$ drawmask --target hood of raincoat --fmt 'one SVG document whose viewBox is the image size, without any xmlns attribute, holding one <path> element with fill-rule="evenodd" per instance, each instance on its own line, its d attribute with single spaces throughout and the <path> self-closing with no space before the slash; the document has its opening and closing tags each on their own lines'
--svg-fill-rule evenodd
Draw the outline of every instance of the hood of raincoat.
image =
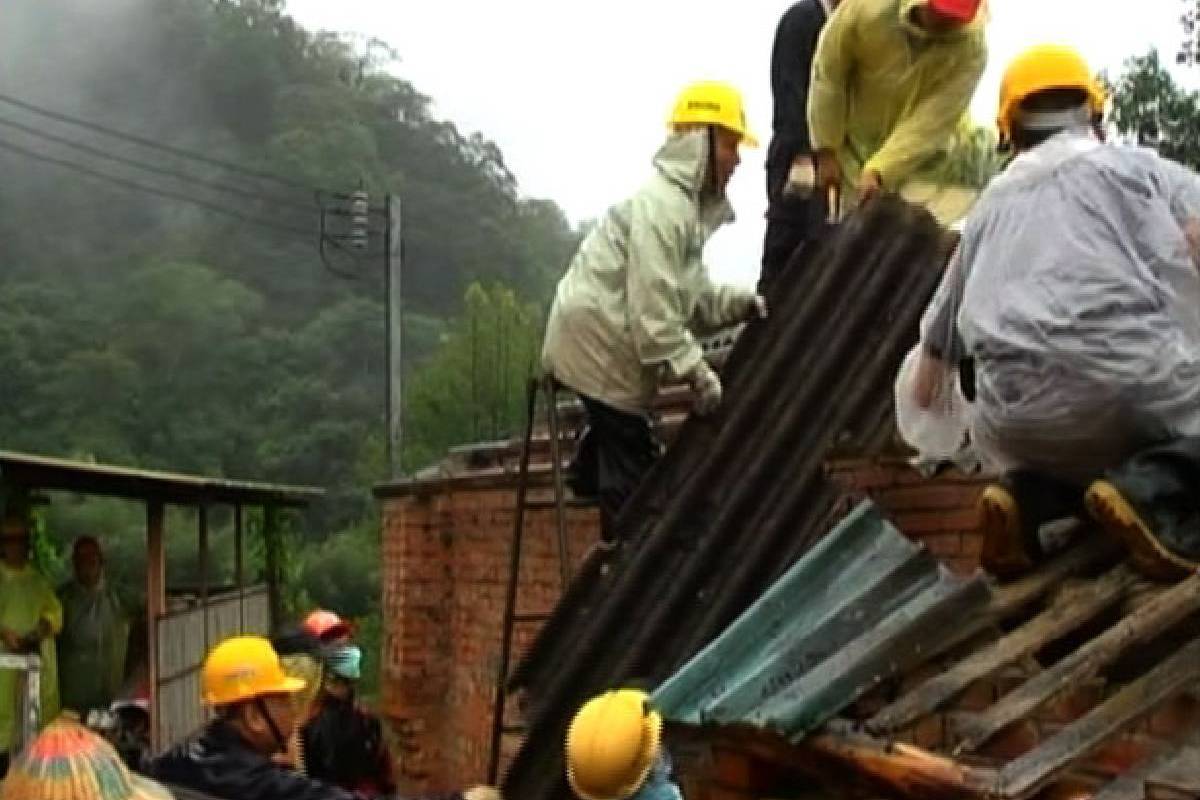
<svg viewBox="0 0 1200 800">
<path fill-rule="evenodd" d="M 1050 172 L 1066 162 L 1078 156 L 1091 152 L 1102 146 L 1089 129 L 1077 131 L 1066 131 L 1059 133 L 1043 142 L 1038 146 L 1019 153 L 1002 173 L 992 180 L 992 185 L 998 187 L 1017 182 L 1040 180 L 1048 176 Z"/>
<path fill-rule="evenodd" d="M 697 130 L 669 136 L 653 159 L 654 173 L 636 194 L 609 209 L 583 243 L 558 286 L 548 322 L 542 361 L 545 369 L 573 390 L 624 411 L 637 412 L 647 408 L 663 376 L 682 378 L 698 365 L 704 354 L 695 338 L 745 320 L 755 296 L 746 289 L 712 285 L 702 259 L 704 244 L 720 226 L 734 218 L 728 199 L 703 190 L 710 151 L 707 131 Z"/>
<path fill-rule="evenodd" d="M 657 152 L 653 160 L 654 168 L 667 180 L 680 188 L 699 208 L 701 220 L 705 225 L 706 238 L 711 236 L 720 226 L 734 221 L 735 216 L 731 205 L 723 194 L 717 195 L 704 190 L 710 157 L 710 144 L 707 132 L 698 130 L 670 136 Z"/>
</svg>

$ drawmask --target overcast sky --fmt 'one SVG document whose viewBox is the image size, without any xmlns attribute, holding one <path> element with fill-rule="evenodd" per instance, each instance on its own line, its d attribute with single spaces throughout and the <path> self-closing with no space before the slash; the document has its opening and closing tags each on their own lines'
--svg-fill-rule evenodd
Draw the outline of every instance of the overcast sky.
<svg viewBox="0 0 1200 800">
<path fill-rule="evenodd" d="M 708 0 L 608 0 L 586 4 L 564 0 L 534 0 L 414 2 L 403 0 L 288 0 L 289 12 L 306 27 L 375 36 L 395 46 L 402 60 L 395 71 L 435 100 L 435 112 L 467 131 L 477 130 L 498 143 L 526 195 L 552 198 L 575 220 L 598 216 L 605 208 L 638 187 L 648 172 L 649 160 L 664 134 L 666 116 L 676 91 L 691 80 L 713 78 L 731 81 L 746 93 L 750 122 L 765 142 L 769 137 L 771 106 L 768 65 L 775 25 L 789 2 L 736 2 Z M 1099 0 L 993 0 L 988 36 L 991 61 L 971 109 L 980 123 L 994 119 L 999 77 L 1005 63 L 1025 46 L 1047 40 L 1078 45 L 1096 68 L 1118 72 L 1124 59 L 1157 46 L 1171 62 L 1181 37 L 1181 0 L 1140 0 L 1134 3 Z M 765 204 L 761 150 L 747 152 L 729 190 L 739 221 L 716 235 L 706 255 L 715 279 L 751 285 L 757 278 Z M 1178 76 L 1191 88 L 1197 85 L 1200 72 Z"/>
</svg>

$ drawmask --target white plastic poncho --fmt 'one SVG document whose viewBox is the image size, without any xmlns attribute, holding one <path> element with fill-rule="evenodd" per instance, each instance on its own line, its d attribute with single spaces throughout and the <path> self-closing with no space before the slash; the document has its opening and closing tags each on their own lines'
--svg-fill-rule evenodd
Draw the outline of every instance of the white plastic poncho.
<svg viewBox="0 0 1200 800">
<path fill-rule="evenodd" d="M 543 352 L 543 367 L 570 388 L 621 410 L 636 412 L 647 408 L 665 371 L 667 377 L 683 378 L 702 360 L 703 352 L 695 337 L 744 321 L 753 305 L 754 293 L 737 287 L 713 285 L 701 257 L 705 242 L 721 225 L 732 219 L 732 211 L 724 198 L 708 198 L 701 192 L 710 148 L 704 130 L 672 135 L 654 158 L 655 173 L 636 195 L 610 209 L 588 236 L 558 286 L 548 322 Z"/>
<path fill-rule="evenodd" d="M 988 188 L 965 225 L 958 272 L 949 272 L 928 313 L 942 336 L 934 336 L 936 346 L 951 363 L 964 353 L 975 359 L 976 399 L 971 411 L 972 439 L 991 465 L 1002 470 L 1029 468 L 1067 479 L 1086 481 L 1148 443 L 1166 438 L 1200 434 L 1200 287 L 1195 232 L 1200 224 L 1200 179 L 1188 170 L 1143 149 L 1103 146 L 1083 133 L 1062 133 L 1020 157 Z"/>
</svg>

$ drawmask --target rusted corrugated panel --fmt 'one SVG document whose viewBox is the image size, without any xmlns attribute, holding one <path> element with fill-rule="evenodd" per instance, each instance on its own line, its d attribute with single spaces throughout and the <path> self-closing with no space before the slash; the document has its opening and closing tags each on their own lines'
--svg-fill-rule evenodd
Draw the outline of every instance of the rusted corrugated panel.
<svg viewBox="0 0 1200 800">
<path fill-rule="evenodd" d="M 703 648 L 797 560 L 834 523 L 837 493 L 823 475 L 823 458 L 834 448 L 876 453 L 891 441 L 891 385 L 903 355 L 916 339 L 919 318 L 939 279 L 951 240 L 926 212 L 890 198 L 844 224 L 770 293 L 772 318 L 744 330 L 722 372 L 727 398 L 718 415 L 687 420 L 677 443 L 649 475 L 618 521 L 626 544 L 584 567 L 511 682 L 528 690 L 530 731 L 505 780 L 506 795 L 531 800 L 566 796 L 561 744 L 572 712 L 593 693 L 635 678 L 657 685 Z"/>
<path fill-rule="evenodd" d="M 667 720 L 689 724 L 746 724 L 767 728 L 791 739 L 800 738 L 832 718 L 876 685 L 929 658 L 947 638 L 945 632 L 955 621 L 975 617 L 990 601 L 990 589 L 981 576 L 968 580 L 953 576 L 929 554 L 880 517 L 872 503 L 864 502 L 811 550 L 710 645 L 664 683 L 654 694 L 655 704 Z"/>
</svg>

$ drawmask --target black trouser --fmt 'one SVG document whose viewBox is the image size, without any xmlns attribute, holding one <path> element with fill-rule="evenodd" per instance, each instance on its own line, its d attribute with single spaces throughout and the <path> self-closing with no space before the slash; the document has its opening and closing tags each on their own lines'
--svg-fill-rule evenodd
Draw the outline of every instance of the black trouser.
<svg viewBox="0 0 1200 800">
<path fill-rule="evenodd" d="M 602 538 L 609 542 L 616 540 L 615 522 L 623 506 L 660 454 L 661 446 L 654 434 L 647 415 L 624 412 L 587 396 L 579 395 L 586 409 L 588 426 L 580 441 L 571 468 L 573 486 L 578 493 L 597 496 L 601 514 Z"/>
<path fill-rule="evenodd" d="M 1108 479 L 1134 507 L 1162 545 L 1176 554 L 1191 561 L 1200 561 L 1200 437 L 1189 437 L 1175 440 L 1144 449 L 1107 474 Z"/>
<path fill-rule="evenodd" d="M 1073 517 L 1080 519 L 1085 517 L 1083 498 L 1086 487 L 1030 470 L 1018 469 L 1006 473 L 1001 479 L 1001 484 L 1008 489 L 1016 501 L 1020 514 L 1025 547 L 1029 556 L 1036 560 L 1044 555 L 1039 532 L 1042 526 L 1050 522 Z"/>
<path fill-rule="evenodd" d="M 768 201 L 767 224 L 763 250 L 762 267 L 758 288 L 761 293 L 785 270 L 801 245 L 816 235 L 826 214 L 824 199 L 817 196 L 801 199 L 783 197 L 782 193 L 791 164 L 772 164 L 767 167 L 767 189 Z"/>
<path fill-rule="evenodd" d="M 6 751 L 1 753 L 0 754 L 0 781 L 2 781 L 7 775 L 10 765 L 10 753 Z"/>
</svg>

